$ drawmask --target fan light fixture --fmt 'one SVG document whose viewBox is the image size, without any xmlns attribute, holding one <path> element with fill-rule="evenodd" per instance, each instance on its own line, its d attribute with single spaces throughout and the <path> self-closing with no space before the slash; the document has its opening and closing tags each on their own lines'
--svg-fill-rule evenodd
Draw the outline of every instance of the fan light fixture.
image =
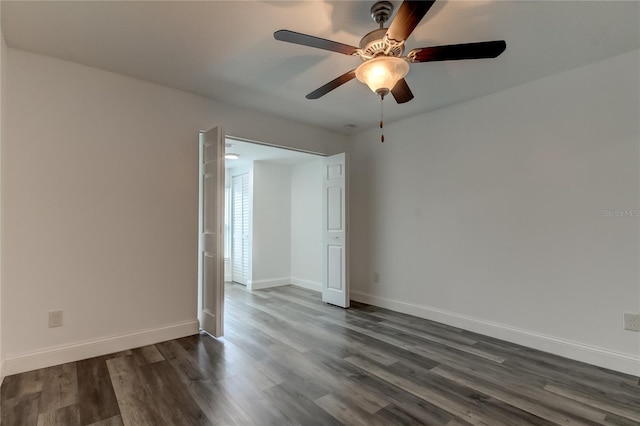
<svg viewBox="0 0 640 426">
<path fill-rule="evenodd" d="M 239 159 L 239 155 L 234 153 L 226 153 L 224 157 L 225 159 L 234 160 Z"/>
<path fill-rule="evenodd" d="M 383 97 L 391 91 L 399 80 L 405 77 L 409 70 L 410 66 L 405 60 L 397 57 L 386 56 L 382 56 L 363 62 L 356 70 L 356 78 L 367 85 L 373 92 L 378 94 Z"/>
<path fill-rule="evenodd" d="M 399 81 L 405 77 L 409 70 L 410 66 L 405 60 L 397 57 L 389 56 L 380 56 L 363 62 L 356 70 L 355 73 L 356 78 L 361 82 L 366 84 L 372 91 L 380 96 L 381 102 L 380 128 L 383 129 L 383 109 L 382 102 L 385 96 L 391 92 Z M 384 133 L 381 133 L 381 142 L 384 142 Z"/>
</svg>

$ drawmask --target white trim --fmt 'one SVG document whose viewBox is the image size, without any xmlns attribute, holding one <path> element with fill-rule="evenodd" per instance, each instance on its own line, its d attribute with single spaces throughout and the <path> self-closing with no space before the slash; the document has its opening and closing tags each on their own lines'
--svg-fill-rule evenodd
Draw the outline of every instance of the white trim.
<svg viewBox="0 0 640 426">
<path fill-rule="evenodd" d="M 255 280 L 248 281 L 247 287 L 250 291 L 288 285 L 294 285 L 303 288 L 320 292 L 322 291 L 322 283 L 294 277 L 281 277 L 283 278 L 278 278 Z"/>
<path fill-rule="evenodd" d="M 4 374 L 5 370 L 4 365 L 4 360 L 0 360 L 0 387 L 2 384 L 5 376 Z"/>
<path fill-rule="evenodd" d="M 322 284 L 323 283 L 314 281 L 302 279 L 300 278 L 292 277 L 290 280 L 290 284 L 303 288 L 320 292 L 322 291 Z"/>
<path fill-rule="evenodd" d="M 312 151 L 307 149 L 297 148 L 285 145 L 280 145 L 268 142 L 259 141 L 230 135 L 225 135 L 225 142 L 231 142 L 235 141 L 251 143 L 252 144 L 270 147 L 282 149 L 297 152 L 306 153 L 323 157 L 326 157 L 328 154 L 316 151 Z"/>
<path fill-rule="evenodd" d="M 196 334 L 199 332 L 199 320 L 192 320 L 154 329 L 143 330 L 132 333 L 70 344 L 7 357 L 4 363 L 3 373 L 10 375 L 94 357 L 153 344 Z"/>
<path fill-rule="evenodd" d="M 351 290 L 350 295 L 352 300 L 431 320 L 492 337 L 568 358 L 640 377 L 640 356 L 616 352 L 602 348 L 505 325 L 454 313 L 432 307 L 417 305 L 377 296 L 364 292 Z"/>
<path fill-rule="evenodd" d="M 269 288 L 274 287 L 287 285 L 291 284 L 291 277 L 283 277 L 279 278 L 256 280 L 252 280 L 250 286 L 250 290 L 257 290 Z"/>
</svg>

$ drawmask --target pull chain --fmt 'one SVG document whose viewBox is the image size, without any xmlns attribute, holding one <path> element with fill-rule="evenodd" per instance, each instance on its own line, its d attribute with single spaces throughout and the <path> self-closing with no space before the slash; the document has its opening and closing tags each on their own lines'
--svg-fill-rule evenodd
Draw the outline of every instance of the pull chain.
<svg viewBox="0 0 640 426">
<path fill-rule="evenodd" d="M 383 126 L 384 128 L 383 117 L 383 104 L 384 96 L 381 96 L 381 104 L 380 102 L 381 108 L 380 124 L 381 134 L 381 143 L 384 143 L 384 131 Z"/>
</svg>

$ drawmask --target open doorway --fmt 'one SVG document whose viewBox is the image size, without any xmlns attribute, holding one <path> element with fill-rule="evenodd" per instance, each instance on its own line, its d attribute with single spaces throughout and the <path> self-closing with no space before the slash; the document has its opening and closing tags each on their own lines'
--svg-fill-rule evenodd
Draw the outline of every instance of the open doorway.
<svg viewBox="0 0 640 426">
<path fill-rule="evenodd" d="M 225 282 L 244 285 L 249 291 L 291 284 L 318 291 L 322 291 L 322 172 L 324 156 L 227 138 L 225 142 L 225 212 L 224 235 L 224 272 Z"/>
<path fill-rule="evenodd" d="M 247 194 L 251 193 L 248 244 L 242 248 L 249 253 L 250 271 L 246 283 L 252 289 L 265 288 L 291 284 L 314 289 L 321 288 L 322 301 L 345 308 L 349 307 L 348 208 L 348 159 L 345 152 L 329 156 L 313 155 L 321 167 L 321 190 L 309 189 L 300 183 L 309 182 L 299 177 L 304 175 L 304 166 L 293 165 L 286 159 L 253 160 L 251 169 L 247 172 Z M 225 233 L 233 238 L 233 228 L 225 232 L 225 181 L 233 182 L 234 172 L 230 170 L 231 180 L 225 174 L 225 136 L 222 127 L 215 127 L 205 132 L 200 132 L 199 143 L 199 188 L 198 291 L 197 308 L 201 329 L 214 336 L 224 335 L 225 253 L 224 247 Z M 319 263 L 322 277 L 309 280 L 296 276 L 296 254 L 302 259 Z M 304 233 L 316 231 L 318 223 L 310 218 L 319 211 L 320 215 L 318 238 L 321 242 L 320 255 L 305 255 L 304 247 L 295 242 L 300 240 L 313 250 L 319 249 Z M 320 209 L 305 201 L 297 202 L 292 194 L 297 191 L 313 196 L 319 192 Z M 265 192 L 256 190 L 255 185 L 265 186 L 275 176 L 284 183 Z M 309 226 L 300 229 L 292 225 L 298 219 L 311 222 Z M 233 263 L 233 241 L 230 240 L 227 252 L 231 256 L 227 262 L 229 266 Z M 233 209 L 227 216 L 227 227 L 232 228 Z M 259 211 L 267 220 L 257 219 L 255 213 Z M 296 205 L 307 213 L 297 214 Z M 256 265 L 258 260 L 262 266 L 258 275 Z M 305 154 L 294 150 L 285 150 L 299 155 Z M 297 228 L 303 231 L 298 240 Z M 231 149 L 237 144 L 229 142 Z M 263 231 L 258 237 L 256 229 Z M 228 198 L 233 198 L 233 190 Z M 236 140 L 238 144 L 246 141 Z"/>
</svg>

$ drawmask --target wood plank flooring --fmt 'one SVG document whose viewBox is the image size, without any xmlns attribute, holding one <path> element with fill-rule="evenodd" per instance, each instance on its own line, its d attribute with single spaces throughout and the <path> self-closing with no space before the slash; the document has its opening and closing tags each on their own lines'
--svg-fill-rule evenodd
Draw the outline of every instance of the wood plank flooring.
<svg viewBox="0 0 640 426">
<path fill-rule="evenodd" d="M 318 293 L 291 286 L 248 292 L 241 285 L 227 285 L 226 336 L 218 340 L 203 334 L 114 354 L 6 377 L 0 390 L 2 426 L 96 425 L 395 425 L 403 424 L 516 426 L 525 425 L 640 425 L 640 387 L 639 378 L 580 363 L 429 321 L 358 303 L 345 310 L 322 303 Z"/>
</svg>

